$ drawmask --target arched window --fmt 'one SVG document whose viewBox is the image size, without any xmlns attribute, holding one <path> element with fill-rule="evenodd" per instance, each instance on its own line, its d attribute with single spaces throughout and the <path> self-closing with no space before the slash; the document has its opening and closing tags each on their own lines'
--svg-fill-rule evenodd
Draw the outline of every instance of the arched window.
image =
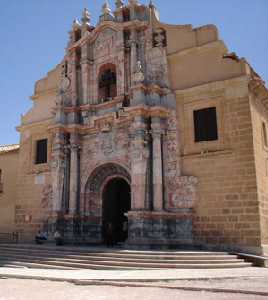
<svg viewBox="0 0 268 300">
<path fill-rule="evenodd" d="M 102 102 L 106 102 L 117 96 L 117 89 L 116 68 L 113 64 L 109 64 L 104 66 L 100 69 L 98 85 L 99 85 L 99 98 Z"/>
</svg>

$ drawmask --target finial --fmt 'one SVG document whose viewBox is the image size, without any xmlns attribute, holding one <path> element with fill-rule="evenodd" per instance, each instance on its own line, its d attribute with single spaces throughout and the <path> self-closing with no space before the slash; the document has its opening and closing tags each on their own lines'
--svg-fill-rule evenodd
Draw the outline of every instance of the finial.
<svg viewBox="0 0 268 300">
<path fill-rule="evenodd" d="M 154 6 L 153 2 L 154 1 L 150 0 L 149 5 L 150 8 L 153 8 Z"/>
<path fill-rule="evenodd" d="M 107 21 L 114 21 L 114 15 L 113 15 L 109 5 L 108 0 L 106 0 L 102 8 L 102 15 L 100 17 L 100 22 Z"/>
<path fill-rule="evenodd" d="M 123 7 L 124 3 L 124 1 L 120 0 L 116 0 L 115 4 L 117 9 L 119 9 Z"/>
<path fill-rule="evenodd" d="M 109 5 L 108 0 L 106 0 L 102 8 L 102 14 L 105 15 L 111 14 L 111 10 Z"/>
<path fill-rule="evenodd" d="M 90 24 L 91 18 L 91 16 L 89 10 L 86 8 L 84 8 L 82 15 L 82 19 L 81 19 L 83 24 Z"/>
<path fill-rule="evenodd" d="M 74 30 L 76 28 L 80 28 L 81 25 L 77 18 L 75 20 L 74 18 L 73 25 Z"/>
</svg>

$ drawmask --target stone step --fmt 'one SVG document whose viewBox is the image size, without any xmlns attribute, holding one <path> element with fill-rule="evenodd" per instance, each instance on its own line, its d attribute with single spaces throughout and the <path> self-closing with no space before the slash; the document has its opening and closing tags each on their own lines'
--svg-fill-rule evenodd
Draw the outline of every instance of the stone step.
<svg viewBox="0 0 268 300">
<path fill-rule="evenodd" d="M 178 255 L 180 254 L 170 256 L 160 255 L 136 255 L 125 253 L 88 253 L 83 255 L 73 252 L 62 252 L 64 253 L 52 251 L 31 250 L 5 249 L 0 249 L 0 254 L 11 254 L 13 253 L 17 255 L 22 254 L 33 255 L 42 253 L 43 256 L 58 257 L 66 257 L 78 259 L 84 260 L 82 259 L 106 260 L 104 259 L 123 260 L 137 261 L 144 260 L 157 260 L 155 261 L 164 260 L 168 260 L 172 261 L 181 260 L 232 260 L 237 259 L 236 255 L 193 255 Z"/>
<path fill-rule="evenodd" d="M 63 248 L 59 247 L 51 249 L 43 248 L 30 248 L 30 249 L 15 247 L 6 247 L 0 246 L 0 252 L 5 250 L 10 251 L 33 253 L 42 251 L 42 253 L 56 254 L 60 253 L 66 255 L 93 256 L 102 256 L 125 257 L 130 257 L 134 258 L 145 257 L 156 257 L 172 259 L 178 257 L 186 256 L 191 257 L 206 257 L 208 256 L 215 257 L 216 260 L 219 257 L 236 257 L 235 255 L 231 255 L 225 252 L 210 252 L 194 251 L 196 252 L 188 251 L 165 252 L 161 251 L 139 251 L 141 252 L 135 251 L 136 252 L 125 250 L 103 250 L 105 249 L 98 250 L 90 249 L 90 248 L 86 251 L 69 251 Z"/>
<path fill-rule="evenodd" d="M 239 268 L 250 267 L 252 263 L 239 263 L 233 264 L 229 263 L 223 264 L 168 264 L 163 265 L 159 264 L 145 264 L 125 265 L 118 264 L 116 265 L 112 264 L 108 265 L 102 264 L 89 264 L 69 263 L 56 261 L 52 261 L 36 262 L 32 263 L 24 261 L 15 261 L 10 264 L 10 262 L 6 263 L 10 265 L 15 265 L 24 266 L 30 268 L 55 269 L 64 269 L 68 270 L 73 269 L 86 269 L 103 270 L 107 270 L 111 269 L 112 270 L 116 269 L 120 270 L 125 269 L 130 269 L 134 270 L 143 269 L 209 269 L 230 268 Z"/>
<path fill-rule="evenodd" d="M 62 246 L 56 247 L 53 245 L 50 246 L 45 244 L 44 245 L 26 244 L 0 244 L 0 249 L 6 248 L 9 249 L 15 249 L 22 250 L 26 249 L 27 251 L 32 250 L 44 250 L 58 252 L 63 252 L 84 253 L 88 254 L 89 253 L 105 253 L 105 254 L 109 253 L 113 254 L 116 253 L 120 254 L 139 255 L 158 255 L 156 256 L 163 255 L 170 256 L 178 254 L 181 255 L 210 255 L 208 254 L 217 255 L 229 255 L 229 253 L 227 252 L 203 251 L 199 250 L 193 251 L 187 251 L 169 250 L 165 251 L 155 250 L 129 250 L 117 248 L 91 247 L 78 247 Z"/>
<path fill-rule="evenodd" d="M 100 265 L 90 264 L 86 264 L 83 268 L 83 264 L 61 263 L 62 262 L 52 261 L 41 261 L 28 258 L 24 258 L 15 260 L 9 260 L 5 258 L 0 258 L 0 267 L 21 267 L 30 268 L 47 269 L 68 270 L 78 270 L 82 269 L 97 270 L 138 270 L 141 268 L 135 267 L 130 267 L 132 266 L 127 267 L 123 266 Z M 143 268 L 141 269 L 145 269 L 147 268 Z"/>
<path fill-rule="evenodd" d="M 245 263 L 242 261 L 212 261 L 214 262 L 208 261 L 195 261 L 194 264 L 191 260 L 178 262 L 174 263 L 164 262 L 163 261 L 155 263 L 146 262 L 131 262 L 99 261 L 82 261 L 51 259 L 39 257 L 15 257 L 0 257 L 0 260 L 10 263 L 23 264 L 29 267 L 35 267 L 46 266 L 46 268 L 55 268 L 55 266 L 65 269 L 106 269 L 130 269 L 151 269 L 174 268 L 202 268 L 202 266 L 205 268 L 225 268 L 246 267 L 251 266 L 251 263 Z"/>
<path fill-rule="evenodd" d="M 105 262 L 109 263 L 113 262 L 132 263 L 155 263 L 159 264 L 160 263 L 172 264 L 181 263 L 204 264 L 209 263 L 213 264 L 226 263 L 239 263 L 245 261 L 242 259 L 237 259 L 235 255 L 234 258 L 210 259 L 210 257 L 205 258 L 203 257 L 199 261 L 195 256 L 195 259 L 191 259 L 191 257 L 186 257 L 184 256 L 179 259 L 166 259 L 156 258 L 152 259 L 148 258 L 137 259 L 121 258 L 113 258 L 101 256 L 102 257 L 86 256 L 77 256 L 55 255 L 44 255 L 40 256 L 36 255 L 31 255 L 31 259 L 42 260 L 51 259 L 55 259 L 59 261 L 74 262 L 82 263 L 83 262 Z M 25 254 L 9 253 L 6 251 L 4 252 L 0 250 L 0 258 L 26 258 L 30 256 Z"/>
<path fill-rule="evenodd" d="M 179 269 L 184 268 L 186 269 L 233 268 L 251 267 L 251 263 L 247 263 L 242 259 L 238 259 L 236 255 L 229 255 L 224 252 L 183 251 L 139 251 L 101 248 L 91 248 L 75 249 L 72 247 L 65 247 L 26 245 L 0 245 L 0 265 L 6 265 L 21 266 L 30 268 L 75 269 L 117 270 L 128 269 L 132 270 L 143 269 Z"/>
<path fill-rule="evenodd" d="M 250 263 L 238 262 L 232 263 L 234 262 L 229 262 L 211 263 L 210 261 L 199 263 L 201 262 L 197 262 L 193 264 L 191 261 L 184 261 L 177 263 L 169 263 L 163 262 L 153 263 L 145 262 L 147 263 L 135 262 L 136 263 L 130 262 L 124 262 L 106 261 L 102 261 L 86 262 L 88 263 L 82 262 L 73 262 L 75 261 L 65 262 L 67 261 L 62 262 L 58 260 L 47 260 L 44 262 L 48 262 L 53 264 L 70 266 L 82 268 L 87 268 L 93 265 L 96 266 L 108 266 L 127 267 L 144 268 L 148 269 L 149 268 L 158 268 L 156 269 L 165 268 L 179 268 L 188 266 L 192 266 L 194 268 L 197 266 L 209 266 L 214 267 L 212 266 L 218 267 L 222 266 L 225 267 L 226 265 L 230 266 L 230 265 L 234 266 L 238 265 L 239 266 L 248 266 L 252 265 Z"/>
<path fill-rule="evenodd" d="M 0 257 L 0 266 L 3 267 L 11 267 L 24 268 L 22 267 L 29 268 L 35 268 L 48 269 L 67 270 L 76 270 L 78 269 L 73 267 L 59 266 L 52 264 L 47 263 L 47 264 L 43 263 L 33 262 L 29 259 L 25 260 L 11 260 L 13 261 L 3 259 L 3 261 Z"/>
</svg>

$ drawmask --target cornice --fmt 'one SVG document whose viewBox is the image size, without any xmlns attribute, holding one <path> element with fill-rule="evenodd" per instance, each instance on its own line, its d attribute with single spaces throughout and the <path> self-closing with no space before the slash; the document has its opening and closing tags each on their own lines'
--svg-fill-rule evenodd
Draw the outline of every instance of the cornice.
<svg viewBox="0 0 268 300">
<path fill-rule="evenodd" d="M 247 75 L 240 75 L 242 76 L 237 76 L 226 79 L 213 81 L 207 82 L 193 86 L 187 87 L 188 88 L 174 90 L 174 92 L 176 95 L 177 96 L 184 96 L 185 94 L 189 94 L 195 92 L 200 92 L 200 90 L 208 90 L 208 89 L 212 90 L 216 90 L 220 88 L 224 88 L 229 85 L 228 84 L 237 82 L 248 82 L 249 78 L 249 76 Z"/>
<path fill-rule="evenodd" d="M 124 108 L 123 113 L 119 116 L 114 112 L 106 114 L 102 116 L 95 117 L 91 117 L 89 124 L 71 124 L 67 125 L 61 124 L 54 124 L 48 127 L 48 131 L 56 133 L 61 132 L 70 133 L 89 134 L 93 134 L 106 131 L 110 131 L 114 127 L 118 128 L 126 124 L 131 122 L 135 117 L 150 117 L 148 116 L 155 117 L 166 118 L 170 115 L 170 110 L 164 107 L 156 106 L 152 107 L 144 106 L 138 106 L 134 107 L 130 107 Z"/>
<path fill-rule="evenodd" d="M 81 105 L 77 107 L 74 106 L 70 107 L 66 107 L 64 108 L 64 112 L 68 113 L 73 112 L 88 111 L 92 110 L 107 109 L 111 108 L 124 101 L 124 96 L 119 96 L 114 99 L 110 101 L 105 102 L 98 104 L 89 104 Z"/>
<path fill-rule="evenodd" d="M 43 96 L 55 94 L 57 94 L 58 90 L 58 88 L 54 88 L 46 90 L 45 90 L 41 92 L 38 92 L 31 96 L 30 99 L 34 101 Z"/>
<path fill-rule="evenodd" d="M 52 118 L 51 118 L 44 120 L 30 123 L 26 124 L 22 124 L 16 127 L 16 130 L 20 132 L 26 129 L 32 128 L 35 127 L 48 126 L 53 123 L 54 119 Z"/>
<path fill-rule="evenodd" d="M 196 46 L 188 48 L 174 52 L 170 53 L 167 53 L 167 57 L 170 58 L 187 55 L 191 53 L 199 51 L 200 52 L 207 51 L 221 46 L 223 53 L 227 52 L 227 49 L 223 42 L 224 41 L 218 40 L 216 41 L 210 42 L 206 44 L 198 46 Z"/>
</svg>

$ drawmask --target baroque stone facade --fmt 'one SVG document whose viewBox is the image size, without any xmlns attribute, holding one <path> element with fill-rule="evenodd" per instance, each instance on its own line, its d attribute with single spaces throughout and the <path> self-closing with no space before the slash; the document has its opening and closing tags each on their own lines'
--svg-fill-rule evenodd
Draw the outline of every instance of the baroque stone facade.
<svg viewBox="0 0 268 300">
<path fill-rule="evenodd" d="M 23 239 L 32 239 L 37 230 L 46 230 L 52 237 L 55 230 L 60 230 L 66 242 L 89 243 L 102 243 L 105 238 L 105 229 L 108 223 L 112 223 L 116 241 L 135 246 L 192 246 L 213 247 L 261 253 L 267 252 L 268 238 L 268 202 L 267 171 L 268 147 L 266 134 L 268 93 L 262 81 L 245 60 L 228 51 L 223 42 L 219 39 L 217 29 L 213 24 L 194 29 L 189 25 L 169 25 L 160 22 L 156 8 L 152 3 L 148 6 L 133 0 L 126 4 L 121 1 L 116 1 L 116 9 L 113 13 L 106 2 L 103 7 L 99 22 L 95 27 L 91 23 L 89 10 L 84 9 L 81 21 L 74 21 L 65 55 L 61 63 L 44 78 L 36 83 L 33 109 L 22 117 L 22 122 L 18 129 L 21 133 L 15 209 L 15 224 Z"/>
</svg>

